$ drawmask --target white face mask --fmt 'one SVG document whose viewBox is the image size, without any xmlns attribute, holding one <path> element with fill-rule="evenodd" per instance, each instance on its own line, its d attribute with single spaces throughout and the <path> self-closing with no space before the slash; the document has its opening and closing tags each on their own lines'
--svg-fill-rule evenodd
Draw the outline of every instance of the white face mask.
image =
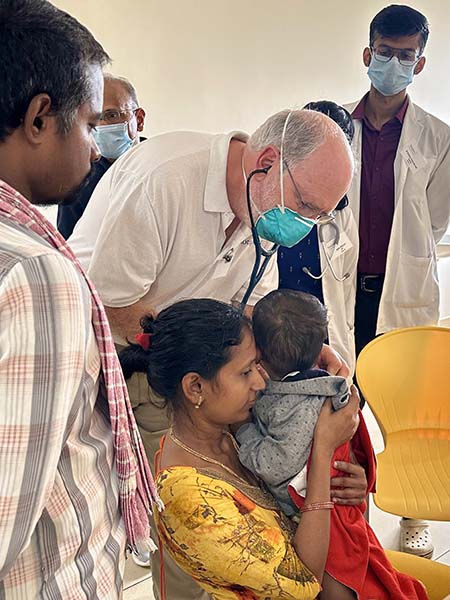
<svg viewBox="0 0 450 600">
<path fill-rule="evenodd" d="M 384 96 L 392 96 L 399 93 L 412 83 L 414 75 L 414 71 L 416 64 L 410 65 L 403 65 L 399 62 L 397 57 L 393 56 L 388 62 L 384 62 L 377 60 L 373 55 L 368 70 L 368 75 L 374 87 Z"/>
<path fill-rule="evenodd" d="M 134 142 L 130 137 L 128 131 L 128 122 L 122 123 L 107 125 L 99 125 L 93 133 L 94 137 L 99 148 L 102 156 L 111 160 L 115 160 L 128 150 L 130 149 Z"/>
</svg>

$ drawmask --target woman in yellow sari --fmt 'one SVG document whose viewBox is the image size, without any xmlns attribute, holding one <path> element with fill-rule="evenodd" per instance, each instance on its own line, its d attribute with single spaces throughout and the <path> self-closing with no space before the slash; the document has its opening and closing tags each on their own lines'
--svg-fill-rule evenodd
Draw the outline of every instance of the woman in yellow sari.
<svg viewBox="0 0 450 600">
<path fill-rule="evenodd" d="M 335 413 L 326 403 L 316 426 L 307 495 L 299 524 L 294 526 L 282 514 L 268 492 L 240 463 L 230 427 L 248 419 L 258 392 L 264 389 L 265 383 L 260 371 L 250 323 L 237 309 L 217 301 L 204 299 L 179 302 L 161 312 L 156 319 L 147 318 L 142 322 L 144 333 L 139 336 L 138 343 L 122 353 L 121 360 L 126 374 L 136 370 L 145 371 L 153 389 L 170 403 L 173 427 L 162 441 L 157 467 L 157 486 L 166 508 L 156 518 L 161 541 L 161 551 L 170 553 L 183 570 L 188 573 L 216 600 L 314 599 L 319 594 L 328 551 L 330 512 L 334 507 L 330 499 L 330 464 L 334 449 L 351 438 L 357 426 L 358 399 L 354 393 L 347 407 Z"/>
</svg>

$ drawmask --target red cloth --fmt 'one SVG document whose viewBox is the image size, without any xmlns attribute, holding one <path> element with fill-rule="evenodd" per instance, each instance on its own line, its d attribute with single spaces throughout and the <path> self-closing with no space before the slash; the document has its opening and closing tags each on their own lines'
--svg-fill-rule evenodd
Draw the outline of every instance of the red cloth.
<svg viewBox="0 0 450 600">
<path fill-rule="evenodd" d="M 417 580 L 393 568 L 375 534 L 364 517 L 366 503 L 364 502 L 358 506 L 348 506 L 336 504 L 331 513 L 329 551 L 325 571 L 333 578 L 355 591 L 359 600 L 427 600 L 428 596 L 423 585 Z M 352 447 L 358 460 L 366 469 L 368 484 L 368 491 L 373 491 L 376 477 L 376 460 L 367 428 L 360 412 L 360 424 L 352 442 Z M 350 442 L 336 449 L 333 459 L 350 462 Z M 300 509 L 305 499 L 289 487 L 291 498 Z M 340 476 L 344 474 L 331 467 L 331 476 Z"/>
</svg>

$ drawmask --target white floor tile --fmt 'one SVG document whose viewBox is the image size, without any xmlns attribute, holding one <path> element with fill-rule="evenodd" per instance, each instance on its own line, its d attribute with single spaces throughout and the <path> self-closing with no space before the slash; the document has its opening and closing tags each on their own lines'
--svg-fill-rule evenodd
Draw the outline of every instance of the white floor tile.
<svg viewBox="0 0 450 600">
<path fill-rule="evenodd" d="M 151 578 L 142 582 L 132 586 L 125 590 L 123 596 L 123 600 L 154 600 L 153 590 L 152 592 Z"/>
<path fill-rule="evenodd" d="M 450 522 L 444 522 L 430 521 L 430 529 L 435 549 L 433 557 L 434 559 L 446 564 L 450 564 L 450 555 L 444 561 L 442 556 L 450 550 Z"/>
<path fill-rule="evenodd" d="M 152 589 L 152 583 L 151 570 L 148 568 L 143 568 L 135 564 L 130 555 L 126 561 L 125 567 L 124 584 L 124 591 L 123 600 L 154 600 L 154 597 Z"/>
<path fill-rule="evenodd" d="M 450 550 L 445 553 L 437 558 L 438 562 L 440 562 L 442 563 L 450 566 Z"/>
<path fill-rule="evenodd" d="M 395 550 L 399 550 L 400 530 L 399 523 L 400 517 L 382 511 L 375 506 L 372 495 L 370 495 L 369 502 L 369 522 L 376 534 L 380 542 L 384 548 Z"/>
<path fill-rule="evenodd" d="M 131 556 L 128 556 L 125 564 L 124 585 L 124 589 L 125 589 L 142 581 L 147 579 L 151 579 L 151 570 L 148 568 L 143 568 L 139 566 L 133 561 Z"/>
</svg>

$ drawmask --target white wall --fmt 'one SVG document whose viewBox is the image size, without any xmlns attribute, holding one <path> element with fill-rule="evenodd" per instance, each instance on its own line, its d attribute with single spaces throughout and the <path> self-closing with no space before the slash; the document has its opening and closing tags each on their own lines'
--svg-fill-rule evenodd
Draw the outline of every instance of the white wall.
<svg viewBox="0 0 450 600">
<path fill-rule="evenodd" d="M 308 101 L 324 98 L 342 102 L 360 98 L 369 86 L 361 56 L 367 42 L 369 21 L 389 0 L 325 0 L 313 2 L 309 0 L 124 0 L 54 0 L 55 4 L 73 14 L 92 30 L 114 60 L 111 71 L 130 78 L 136 86 L 141 100 L 150 115 L 146 135 L 174 129 L 191 129 L 222 131 L 238 128 L 251 131 L 268 115 L 284 107 L 301 106 Z M 430 62 L 411 88 L 413 99 L 450 123 L 450 51 L 450 2 L 446 0 L 414 0 L 413 6 L 426 14 L 431 24 L 431 34 L 426 54 Z"/>
</svg>

